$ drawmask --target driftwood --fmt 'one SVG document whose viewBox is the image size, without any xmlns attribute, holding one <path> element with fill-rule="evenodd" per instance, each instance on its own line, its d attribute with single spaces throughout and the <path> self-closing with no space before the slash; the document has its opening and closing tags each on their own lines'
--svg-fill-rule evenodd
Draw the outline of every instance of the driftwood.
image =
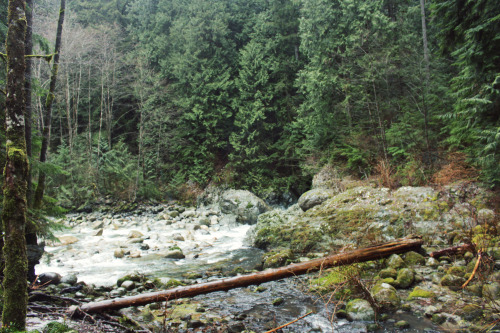
<svg viewBox="0 0 500 333">
<path fill-rule="evenodd" d="M 465 245 L 460 245 L 447 248 L 440 250 L 435 251 L 431 253 L 430 252 L 430 257 L 436 258 L 436 259 L 442 256 L 447 256 L 451 255 L 462 254 L 468 251 L 473 252 L 475 252 L 473 246 L 470 244 L 463 244 Z"/>
<path fill-rule="evenodd" d="M 322 258 L 317 259 L 302 263 L 294 264 L 275 269 L 271 269 L 256 273 L 187 286 L 179 287 L 163 291 L 153 292 L 127 297 L 108 300 L 84 304 L 81 308 L 82 312 L 90 313 L 123 308 L 133 306 L 137 306 L 181 298 L 192 297 L 203 294 L 219 291 L 226 291 L 231 289 L 253 285 L 299 275 L 324 269 L 331 267 L 346 265 L 353 263 L 362 262 L 384 258 L 394 254 L 402 253 L 413 250 L 419 250 L 423 242 L 420 236 L 412 236 L 405 238 L 344 253 L 337 254 Z"/>
</svg>

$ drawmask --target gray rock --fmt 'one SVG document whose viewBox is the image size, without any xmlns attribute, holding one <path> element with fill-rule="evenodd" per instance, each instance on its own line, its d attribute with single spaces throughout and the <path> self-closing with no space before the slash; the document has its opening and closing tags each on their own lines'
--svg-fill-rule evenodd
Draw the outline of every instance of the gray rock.
<svg viewBox="0 0 500 333">
<path fill-rule="evenodd" d="M 60 274 L 53 272 L 46 272 L 48 273 L 43 273 L 38 276 L 38 280 L 37 280 L 39 284 L 52 284 L 56 285 L 60 283 L 61 281 L 62 276 Z"/>
<path fill-rule="evenodd" d="M 185 257 L 185 256 L 181 250 L 172 250 L 168 252 L 164 255 L 164 258 L 173 259 L 184 259 Z"/>
<path fill-rule="evenodd" d="M 381 305 L 384 309 L 393 310 L 398 308 L 401 302 L 399 295 L 394 287 L 387 283 L 379 283 L 372 287 L 370 292 L 375 300 Z"/>
<path fill-rule="evenodd" d="M 402 258 L 398 255 L 396 254 L 392 254 L 387 261 L 386 265 L 391 268 L 398 269 L 404 266 L 404 262 Z"/>
<path fill-rule="evenodd" d="M 270 209 L 264 201 L 251 192 L 244 190 L 228 190 L 222 193 L 219 204 L 222 212 L 226 214 L 235 214 L 237 222 L 242 223 L 252 224 L 256 223 L 259 215 L 269 210 Z"/>
<path fill-rule="evenodd" d="M 313 207 L 318 205 L 331 198 L 336 194 L 333 190 L 325 189 L 317 188 L 319 189 L 314 189 L 306 192 L 302 194 L 298 201 L 298 204 L 303 211 L 306 211 Z"/>
<path fill-rule="evenodd" d="M 61 278 L 61 283 L 63 283 L 68 284 L 72 286 L 76 284 L 77 282 L 77 276 L 73 274 L 68 274 L 70 275 L 65 275 L 65 276 Z"/>
<path fill-rule="evenodd" d="M 115 249 L 114 252 L 114 257 L 117 258 L 123 258 L 125 254 L 125 251 L 124 250 L 119 248 L 120 249 Z"/>
<path fill-rule="evenodd" d="M 133 281 L 127 280 L 125 281 L 121 284 L 122 289 L 123 288 L 124 288 L 129 291 L 135 288 L 135 282 Z"/>
<path fill-rule="evenodd" d="M 176 241 L 185 241 L 185 239 L 180 233 L 176 233 L 172 235 L 172 239 Z"/>
<path fill-rule="evenodd" d="M 132 230 L 132 232 L 131 230 L 127 237 L 130 238 L 142 238 L 144 236 L 141 232 L 136 230 Z"/>
<path fill-rule="evenodd" d="M 349 301 L 346 307 L 346 311 L 350 317 L 354 320 L 358 320 L 367 321 L 374 320 L 375 316 L 375 312 L 368 301 L 363 299 L 355 299 L 350 301 Z"/>
</svg>

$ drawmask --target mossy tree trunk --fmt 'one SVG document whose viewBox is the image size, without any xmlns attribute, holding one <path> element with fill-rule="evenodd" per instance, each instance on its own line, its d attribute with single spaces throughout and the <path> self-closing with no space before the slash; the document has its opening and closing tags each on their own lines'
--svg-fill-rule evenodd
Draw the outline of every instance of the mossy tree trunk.
<svg viewBox="0 0 500 333">
<path fill-rule="evenodd" d="M 4 230 L 4 246 L 3 251 L 5 262 L 3 285 L 4 293 L 4 302 L 2 320 L 4 327 L 8 326 L 21 330 L 25 330 L 26 320 L 27 296 L 27 261 L 25 231 L 27 205 L 26 196 L 27 187 L 28 163 L 26 152 L 25 129 L 25 42 L 26 27 L 25 0 L 10 0 L 8 10 L 8 31 L 6 44 L 8 73 L 7 77 L 6 120 L 6 163 L 4 171 L 4 201 L 2 215 Z"/>
<path fill-rule="evenodd" d="M 49 89 L 49 91 L 46 97 L 44 108 L 45 110 L 45 118 L 43 132 L 42 143 L 39 162 L 44 163 L 47 159 L 47 154 L 50 137 L 52 116 L 52 105 L 53 103 L 57 77 L 61 46 L 62 36 L 62 30 L 64 21 L 65 7 L 65 0 L 61 0 L 60 5 L 60 11 L 56 35 L 55 52 L 53 60 L 53 64 Z M 38 182 L 34 197 L 33 207 L 36 209 L 41 209 L 43 198 L 45 190 L 45 186 L 46 174 L 41 171 L 39 173 Z"/>
</svg>

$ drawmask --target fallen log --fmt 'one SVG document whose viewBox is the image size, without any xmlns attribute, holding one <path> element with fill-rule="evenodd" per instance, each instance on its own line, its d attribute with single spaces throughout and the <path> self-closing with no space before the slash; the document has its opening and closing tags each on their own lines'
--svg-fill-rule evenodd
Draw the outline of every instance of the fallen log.
<svg viewBox="0 0 500 333">
<path fill-rule="evenodd" d="M 470 244 L 462 244 L 464 245 L 460 245 L 447 248 L 435 251 L 430 253 L 430 257 L 432 257 L 438 259 L 439 257 L 453 255 L 462 254 L 468 251 L 475 253 L 474 247 Z"/>
<path fill-rule="evenodd" d="M 381 259 L 389 256 L 414 250 L 418 251 L 423 243 L 421 237 L 415 236 L 401 239 L 344 253 L 337 254 L 322 258 L 316 259 L 306 262 L 294 264 L 279 268 L 266 270 L 261 272 L 193 285 L 179 287 L 167 290 L 148 293 L 127 297 L 88 303 L 80 307 L 83 312 L 90 313 L 118 309 L 133 306 L 145 305 L 150 303 L 159 302 L 181 298 L 193 297 L 199 295 L 219 291 L 226 291 L 231 289 L 253 285 L 299 275 L 324 269 L 331 267 L 346 265 L 354 263 Z"/>
</svg>

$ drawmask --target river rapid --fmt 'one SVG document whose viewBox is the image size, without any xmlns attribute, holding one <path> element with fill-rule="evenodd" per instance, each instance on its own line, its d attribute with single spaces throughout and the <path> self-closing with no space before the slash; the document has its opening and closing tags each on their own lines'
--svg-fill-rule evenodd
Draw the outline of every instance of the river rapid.
<svg viewBox="0 0 500 333">
<path fill-rule="evenodd" d="M 125 213 L 107 213 L 69 214 L 59 222 L 65 227 L 54 234 L 61 242 L 47 242 L 41 263 L 36 266 L 36 274 L 55 272 L 63 276 L 75 275 L 88 285 L 116 287 L 117 279 L 128 274 L 140 274 L 166 282 L 174 278 L 186 283 L 197 283 L 209 281 L 239 272 L 251 270 L 261 265 L 263 251 L 249 246 L 247 239 L 252 225 L 238 223 L 233 215 L 210 209 L 185 208 L 175 205 L 159 205 Z M 199 319 L 208 322 L 220 318 L 227 322 L 229 332 L 253 331 L 260 332 L 269 330 L 311 312 L 308 316 L 283 330 L 283 332 L 367 332 L 367 322 L 352 322 L 334 317 L 335 305 L 328 299 L 323 299 L 309 292 L 307 277 L 296 277 L 268 283 L 195 297 L 192 301 L 204 310 Z M 418 332 L 431 325 L 414 322 L 410 331 Z M 180 332 L 188 328 L 181 325 L 175 328 Z M 211 271 L 223 272 L 217 276 L 207 273 Z M 384 331 L 392 331 L 388 324 Z M 110 292 L 109 296 L 118 295 Z"/>
</svg>

